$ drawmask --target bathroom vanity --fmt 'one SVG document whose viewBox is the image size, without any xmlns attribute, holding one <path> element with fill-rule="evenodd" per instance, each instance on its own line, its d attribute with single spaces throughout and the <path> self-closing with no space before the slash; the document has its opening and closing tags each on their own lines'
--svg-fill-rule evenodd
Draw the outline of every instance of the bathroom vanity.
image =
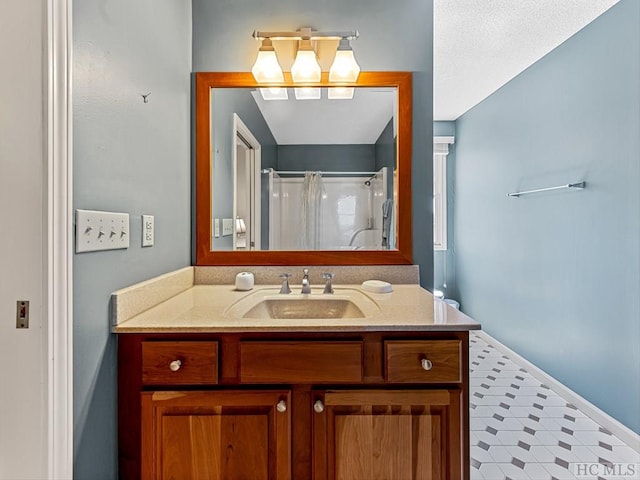
<svg viewBox="0 0 640 480">
<path fill-rule="evenodd" d="M 399 480 L 469 480 L 469 330 L 480 328 L 476 322 L 419 287 L 418 268 L 412 265 L 412 72 L 362 72 L 352 85 L 361 94 L 382 90 L 394 96 L 385 123 L 394 131 L 390 168 L 393 186 L 385 195 L 395 226 L 391 234 L 393 242 L 383 249 L 271 250 L 246 239 L 242 225 L 218 238 L 216 226 L 223 220 L 241 219 L 238 198 L 229 199 L 227 186 L 239 181 L 219 172 L 230 172 L 237 134 L 211 134 L 217 129 L 240 132 L 238 125 L 231 125 L 220 94 L 231 87 L 237 95 L 250 96 L 260 86 L 249 72 L 199 72 L 195 75 L 195 266 L 119 291 L 112 296 L 113 331 L 118 334 L 119 478 L 124 479 L 217 479 L 370 480 L 375 478 Z M 236 291 L 233 287 L 239 264 L 257 276 L 252 291 Z M 369 293 L 360 288 L 363 280 L 385 280 L 393 284 L 392 293 Z M 321 273 L 336 273 L 335 293 L 323 293 Z M 277 281 L 280 273 L 293 274 L 290 293 L 281 293 Z M 300 279 L 301 266 L 311 266 L 309 294 L 306 276 Z M 331 88 L 326 74 L 313 87 Z M 279 86 L 290 89 L 296 86 L 288 77 Z M 257 214 L 253 230 L 261 233 Z M 333 217 L 327 228 L 339 221 Z M 263 191 L 252 198 L 263 199 Z"/>
<path fill-rule="evenodd" d="M 277 286 L 256 285 L 252 292 L 238 292 L 230 285 L 187 284 L 193 279 L 192 268 L 114 293 L 112 301 L 113 329 L 118 334 L 119 390 L 119 473 L 120 479 L 361 479 L 380 478 L 407 479 L 469 479 L 468 330 L 480 328 L 476 322 L 437 299 L 414 283 L 395 285 L 392 294 L 368 294 L 357 285 L 336 285 L 334 296 L 322 296 L 322 287 L 303 298 L 295 292 L 288 302 L 332 299 L 353 301 L 360 314 L 335 314 L 336 318 L 262 318 L 251 318 L 246 313 L 265 300 L 279 301 Z"/>
</svg>

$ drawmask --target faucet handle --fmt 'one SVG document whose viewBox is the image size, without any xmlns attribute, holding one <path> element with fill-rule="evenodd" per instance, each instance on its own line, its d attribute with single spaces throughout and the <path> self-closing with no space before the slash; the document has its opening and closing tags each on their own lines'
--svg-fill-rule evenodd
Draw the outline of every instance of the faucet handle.
<svg viewBox="0 0 640 480">
<path fill-rule="evenodd" d="M 288 282 L 292 275 L 289 273 L 283 273 L 278 276 L 282 279 L 282 284 L 281 289 L 279 293 L 282 294 L 287 294 L 291 293 L 291 290 Z"/>
<path fill-rule="evenodd" d="M 311 289 L 309 277 L 309 269 L 304 267 L 303 271 L 302 286 L 301 294 L 311 294 Z"/>
<path fill-rule="evenodd" d="M 334 278 L 335 274 L 326 272 L 321 275 L 326 282 L 323 293 L 326 294 L 333 294 L 334 292 L 332 285 L 332 279 Z"/>
</svg>

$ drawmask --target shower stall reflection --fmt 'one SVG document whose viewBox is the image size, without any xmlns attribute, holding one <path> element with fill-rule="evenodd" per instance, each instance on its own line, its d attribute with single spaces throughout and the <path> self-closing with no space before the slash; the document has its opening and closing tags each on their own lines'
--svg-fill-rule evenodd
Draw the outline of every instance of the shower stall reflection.
<svg viewBox="0 0 640 480">
<path fill-rule="evenodd" d="M 323 250 L 368 249 L 376 250 L 394 248 L 394 232 L 392 200 L 388 185 L 388 168 L 384 167 L 376 172 L 323 172 L 319 171 L 287 172 L 264 169 L 263 174 L 268 175 L 269 250 Z"/>
</svg>

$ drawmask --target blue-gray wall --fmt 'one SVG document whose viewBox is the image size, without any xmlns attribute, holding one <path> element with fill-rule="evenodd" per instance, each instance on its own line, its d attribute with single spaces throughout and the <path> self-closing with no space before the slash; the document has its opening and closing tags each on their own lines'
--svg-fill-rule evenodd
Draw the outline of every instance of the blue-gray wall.
<svg viewBox="0 0 640 480">
<path fill-rule="evenodd" d="M 375 150 L 374 145 L 360 144 L 349 145 L 341 144 L 339 145 L 279 145 L 277 149 L 277 169 L 282 171 L 303 170 L 346 171 L 373 171 L 375 167 Z"/>
<path fill-rule="evenodd" d="M 456 121 L 456 202 L 455 206 L 456 276 L 464 310 L 483 324 L 483 328 L 578 393 L 632 429 L 640 433 L 640 153 L 640 1 L 624 0 Z M 512 198 L 504 196 L 508 192 L 558 185 L 585 179 L 585 191 L 562 191 Z"/>
<path fill-rule="evenodd" d="M 130 216 L 130 249 L 79 254 L 74 256 L 74 380 L 74 475 L 75 479 L 110 480 L 117 478 L 116 339 L 110 332 L 108 309 L 110 293 L 126 286 L 190 264 L 190 125 L 191 11 L 189 1 L 161 0 L 110 0 L 84 0 L 73 2 L 74 43 L 73 52 L 74 208 L 128 212 Z M 142 213 L 155 215 L 155 247 L 141 249 L 141 217 Z M 147 104 L 140 96 L 150 92 Z"/>
<path fill-rule="evenodd" d="M 314 0 L 247 0 L 240 2 L 236 0 L 193 0 L 193 71 L 249 71 L 256 58 L 257 45 L 250 35 L 255 30 L 295 30 L 306 25 L 318 30 L 359 30 L 360 38 L 353 43 L 354 52 L 362 70 L 375 71 L 397 70 L 414 72 L 413 83 L 414 104 L 413 113 L 413 227 L 414 263 L 420 265 L 421 283 L 429 288 L 433 283 L 432 212 L 432 34 L 433 5 L 431 1 L 417 0 L 325 0 L 321 2 Z"/>
<path fill-rule="evenodd" d="M 394 134 L 394 130 L 393 119 L 391 119 L 381 133 L 375 144 L 375 166 L 374 170 L 377 171 L 384 167 L 388 167 L 387 186 L 388 197 L 392 199 L 393 197 L 393 186 L 394 180 L 393 173 L 397 165 L 397 143 Z"/>
<path fill-rule="evenodd" d="M 446 298 L 459 300 L 459 294 L 455 277 L 455 254 L 456 250 L 455 245 L 455 229 L 453 215 L 455 208 L 455 193 L 456 155 L 456 143 L 448 145 L 449 151 L 447 159 L 447 251 L 434 251 L 434 288 L 443 292 Z M 435 121 L 433 133 L 434 137 L 441 136 L 451 136 L 455 137 L 455 122 L 451 121 Z"/>
<path fill-rule="evenodd" d="M 374 169 L 377 171 L 384 167 L 388 167 L 390 172 L 396 169 L 397 161 L 397 157 L 396 138 L 394 134 L 394 122 L 392 118 L 387 124 L 376 141 L 375 146 L 375 165 Z"/>
</svg>

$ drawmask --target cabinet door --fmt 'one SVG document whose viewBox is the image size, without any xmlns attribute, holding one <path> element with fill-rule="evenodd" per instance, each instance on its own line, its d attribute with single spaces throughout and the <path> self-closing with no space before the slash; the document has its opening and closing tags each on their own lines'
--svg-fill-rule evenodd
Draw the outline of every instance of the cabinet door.
<svg viewBox="0 0 640 480">
<path fill-rule="evenodd" d="M 142 392 L 142 478 L 148 480 L 183 480 L 187 479 L 210 480 L 254 480 L 291 479 L 291 459 L 290 446 L 291 428 L 289 407 L 290 391 L 244 391 Z"/>
<path fill-rule="evenodd" d="M 460 436 L 461 408 L 461 392 L 456 390 L 336 390 L 332 391 L 315 391 L 313 395 L 314 476 L 315 480 L 458 480 L 463 478 L 462 455 L 462 444 Z"/>
</svg>

